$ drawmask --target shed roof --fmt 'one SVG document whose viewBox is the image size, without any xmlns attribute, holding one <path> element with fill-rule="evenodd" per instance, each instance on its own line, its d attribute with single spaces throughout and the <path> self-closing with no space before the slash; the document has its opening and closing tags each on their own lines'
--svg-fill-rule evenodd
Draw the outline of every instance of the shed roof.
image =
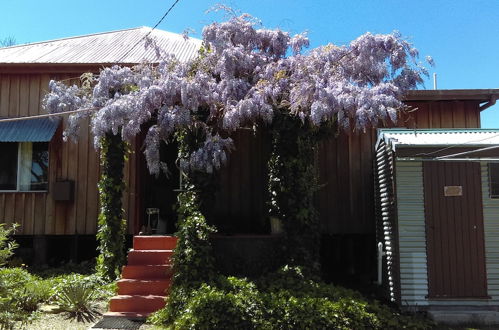
<svg viewBox="0 0 499 330">
<path fill-rule="evenodd" d="M 440 147 L 444 146 L 461 147 L 474 147 L 499 145 L 499 129 L 410 129 L 403 129 L 398 128 L 394 129 L 382 129 L 378 130 L 378 141 L 376 147 L 383 140 L 395 150 L 401 147 Z"/>
<path fill-rule="evenodd" d="M 185 39 L 181 35 L 157 29 L 153 30 L 149 26 L 129 29 L 93 34 L 14 46 L 0 49 L 0 65 L 19 64 L 126 64 L 139 63 L 143 61 L 158 62 L 159 60 L 153 47 L 145 47 L 146 41 L 145 37 L 149 34 L 163 51 L 174 56 L 181 61 L 185 61 L 195 57 L 201 45 L 201 40 L 193 38 Z"/>
</svg>

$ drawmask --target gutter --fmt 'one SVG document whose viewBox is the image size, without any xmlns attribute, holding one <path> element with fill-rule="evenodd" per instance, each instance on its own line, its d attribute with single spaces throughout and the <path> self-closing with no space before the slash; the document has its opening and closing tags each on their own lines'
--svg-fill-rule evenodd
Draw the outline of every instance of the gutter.
<svg viewBox="0 0 499 330">
<path fill-rule="evenodd" d="M 495 96 L 491 96 L 490 100 L 486 103 L 482 105 L 479 106 L 479 110 L 482 111 L 492 106 L 496 103 L 497 97 L 497 96 L 493 95 Z"/>
</svg>

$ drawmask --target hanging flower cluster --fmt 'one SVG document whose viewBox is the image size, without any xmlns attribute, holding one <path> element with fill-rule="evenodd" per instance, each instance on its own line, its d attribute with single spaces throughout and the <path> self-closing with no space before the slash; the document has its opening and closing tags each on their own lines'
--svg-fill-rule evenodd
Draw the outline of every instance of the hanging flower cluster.
<svg viewBox="0 0 499 330">
<path fill-rule="evenodd" d="M 250 15 L 241 15 L 220 23 L 212 23 L 203 29 L 203 43 L 198 57 L 186 62 L 179 62 L 171 56 L 162 56 L 163 60 L 156 66 L 143 64 L 133 68 L 115 66 L 103 69 L 99 76 L 95 77 L 92 89 L 69 87 L 57 82 L 50 82 L 50 92 L 45 99 L 45 106 L 49 113 L 94 106 L 99 109 L 92 114 L 92 128 L 97 146 L 106 132 L 121 133 L 124 140 L 128 140 L 139 133 L 145 124 L 151 123 L 145 142 L 145 153 L 150 172 L 160 172 L 159 143 L 169 139 L 176 130 L 192 127 L 202 127 L 207 141 L 184 162 L 184 169 L 210 171 L 221 166 L 227 158 L 226 152 L 232 148 L 232 140 L 226 136 L 240 127 L 271 123 L 276 109 L 285 110 L 301 119 L 304 125 L 319 126 L 328 121 L 337 121 L 343 129 L 362 129 L 386 120 L 396 121 L 398 109 L 404 106 L 401 99 L 405 92 L 418 86 L 427 72 L 418 60 L 418 52 L 398 34 L 378 35 L 367 33 L 345 46 L 327 45 L 303 53 L 303 48 L 310 44 L 306 34 L 291 36 L 287 32 L 262 28 Z M 78 122 L 86 114 L 76 114 L 70 117 L 68 135 L 76 134 Z"/>
</svg>

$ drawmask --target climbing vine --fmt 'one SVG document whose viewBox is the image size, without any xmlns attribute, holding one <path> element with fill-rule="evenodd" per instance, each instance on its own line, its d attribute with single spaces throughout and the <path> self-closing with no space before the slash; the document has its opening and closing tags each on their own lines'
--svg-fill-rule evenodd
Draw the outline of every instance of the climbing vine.
<svg viewBox="0 0 499 330">
<path fill-rule="evenodd" d="M 284 254 L 288 263 L 318 269 L 318 262 L 320 238 L 319 221 L 318 215 L 314 206 L 314 193 L 317 189 L 317 179 L 315 173 L 314 155 L 318 139 L 318 129 L 312 129 L 297 118 L 281 111 L 275 118 L 271 129 L 272 143 L 272 152 L 268 163 L 269 173 L 269 191 L 270 201 L 269 210 L 270 216 L 277 217 L 282 223 L 284 231 Z"/>
<path fill-rule="evenodd" d="M 212 247 L 210 240 L 210 235 L 216 232 L 216 228 L 208 224 L 202 209 L 208 209 L 207 203 L 210 199 L 199 197 L 208 195 L 214 190 L 213 176 L 200 171 L 193 171 L 188 173 L 181 173 L 183 182 L 178 197 L 178 219 L 176 235 L 178 239 L 173 258 L 173 282 L 169 296 L 169 302 L 164 310 L 156 317 L 161 318 L 161 322 L 172 323 L 179 315 L 189 298 L 192 291 L 198 289 L 204 283 L 212 281 L 215 277 L 216 271 Z M 198 130 L 189 130 L 185 129 L 177 132 L 175 136 L 179 146 L 178 160 L 182 161 L 189 155 L 192 148 L 198 148 L 198 144 L 205 139 Z"/>
<path fill-rule="evenodd" d="M 125 256 L 124 248 L 125 244 L 126 221 L 123 219 L 122 196 L 125 186 L 123 179 L 123 171 L 125 159 L 126 143 L 122 141 L 121 136 L 108 133 L 102 138 L 101 145 L 101 176 L 98 186 L 99 190 L 100 212 L 98 218 L 98 230 L 97 237 L 99 244 L 98 249 L 100 253 L 97 259 L 97 270 L 106 280 L 113 281 L 120 275 L 121 268 L 124 264 Z"/>
</svg>

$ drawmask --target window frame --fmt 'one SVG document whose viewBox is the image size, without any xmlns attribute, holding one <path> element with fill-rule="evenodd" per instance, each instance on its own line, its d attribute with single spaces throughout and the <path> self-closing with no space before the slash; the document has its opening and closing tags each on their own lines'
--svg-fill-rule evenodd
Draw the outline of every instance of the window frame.
<svg viewBox="0 0 499 330">
<path fill-rule="evenodd" d="M 14 190 L 1 190 L 0 188 L 0 193 L 48 193 L 49 189 L 49 181 L 50 183 L 49 175 L 50 171 L 47 172 L 47 188 L 44 190 L 20 190 L 20 179 L 19 170 L 21 166 L 21 145 L 23 142 L 18 141 L 17 144 L 17 158 L 16 181 L 16 189 Z M 50 143 L 46 141 L 47 145 L 48 159 L 48 164 L 50 164 Z M 36 142 L 26 141 L 23 143 L 34 143 Z M 0 147 L 1 145 L 2 141 L 1 143 L 0 141 Z"/>
</svg>

